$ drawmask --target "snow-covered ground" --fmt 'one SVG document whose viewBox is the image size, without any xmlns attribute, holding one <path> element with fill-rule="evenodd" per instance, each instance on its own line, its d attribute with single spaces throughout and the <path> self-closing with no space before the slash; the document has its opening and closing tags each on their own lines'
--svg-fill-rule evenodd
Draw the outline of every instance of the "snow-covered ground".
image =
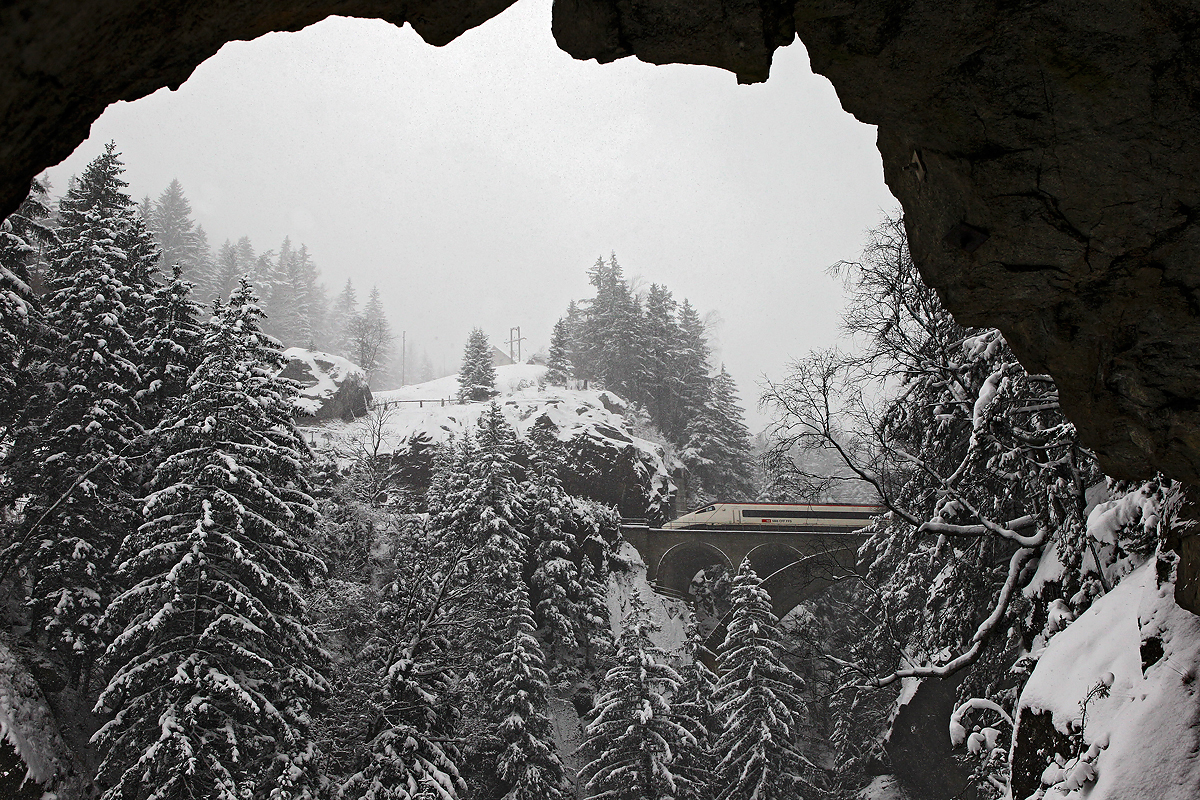
<svg viewBox="0 0 1200 800">
<path fill-rule="evenodd" d="M 455 399 L 459 388 L 458 375 L 451 375 L 423 383 L 405 386 L 400 388 L 375 391 L 374 396 L 378 402 L 405 400 Z M 496 367 L 496 388 L 505 396 L 526 388 L 535 387 L 545 382 L 546 366 L 532 364 L 516 364 Z"/>
<path fill-rule="evenodd" d="M 1063 780 L 1045 792 L 1045 800 L 1130 800 L 1137 797 L 1158 800 L 1191 800 L 1200 794 L 1200 699 L 1196 665 L 1200 663 L 1200 618 L 1174 604 L 1172 583 L 1158 584 L 1155 559 L 1151 559 L 1091 606 L 1085 613 L 1050 640 L 1021 695 L 1021 709 L 1051 711 L 1054 727 L 1064 734 L 1082 721 L 1084 742 L 1094 747 L 1094 780 L 1068 781 L 1080 754 L 1060 753 L 1066 766 L 1049 765 L 1044 780 Z M 1101 691 L 1086 702 L 1086 722 L 1082 703 L 1101 681 L 1111 683 L 1106 697 Z"/>
</svg>

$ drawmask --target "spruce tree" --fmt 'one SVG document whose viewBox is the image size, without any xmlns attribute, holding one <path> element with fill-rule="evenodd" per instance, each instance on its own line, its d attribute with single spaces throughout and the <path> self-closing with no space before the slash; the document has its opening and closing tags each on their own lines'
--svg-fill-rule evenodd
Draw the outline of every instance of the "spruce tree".
<svg viewBox="0 0 1200 800">
<path fill-rule="evenodd" d="M 715 795 L 713 784 L 714 746 L 720 727 L 713 701 L 713 693 L 717 677 L 701 660 L 703 641 L 696 624 L 693 620 L 686 629 L 688 638 L 685 648 L 686 662 L 679 668 L 680 684 L 672 700 L 672 706 L 694 739 L 682 742 L 679 747 L 678 756 L 677 778 L 679 790 L 675 800 L 711 800 Z"/>
<path fill-rule="evenodd" d="M 29 390 L 29 374 L 22 364 L 28 360 L 30 343 L 37 339 L 46 339 L 50 334 L 41 319 L 41 311 L 31 277 L 45 247 L 55 242 L 55 236 L 47 224 L 50 211 L 47 202 L 47 190 L 42 182 L 35 180 L 27 197 L 13 214 L 0 222 L 0 394 L 8 400 L 0 405 L 0 424 L 6 439 Z"/>
<path fill-rule="evenodd" d="M 491 347 L 485 333 L 479 328 L 474 328 L 469 335 L 458 377 L 459 387 L 457 398 L 462 403 L 486 401 L 500 393 L 495 388 L 496 374 L 491 355 Z"/>
<path fill-rule="evenodd" d="M 307 725 L 310 702 L 326 690 L 319 640 L 304 622 L 304 603 L 294 584 L 324 570 L 320 561 L 306 552 L 299 539 L 317 517 L 306 479 L 308 450 L 291 420 L 290 398 L 296 386 L 276 376 L 283 363 L 276 342 L 260 333 L 261 312 L 245 280 L 225 307 L 218 308 L 204 335 L 202 364 L 191 374 L 181 405 L 158 429 L 166 456 L 156 468 L 143 514 L 147 521 L 121 544 L 119 575 L 126 588 L 106 611 L 105 622 L 120 631 L 106 653 L 115 673 L 97 701 L 96 710 L 114 715 L 93 737 L 105 755 L 98 774 L 111 785 L 104 798 L 174 798 L 315 797 Z"/>
<path fill-rule="evenodd" d="M 568 305 L 567 313 L 563 319 L 566 336 L 565 341 L 568 359 L 571 366 L 570 373 L 575 379 L 583 381 L 593 381 L 596 377 L 590 358 L 589 348 L 584 327 L 585 315 L 576 301 L 572 300 Z"/>
<path fill-rule="evenodd" d="M 677 404 L 668 420 L 665 431 L 674 436 L 674 441 L 681 445 L 686 443 L 686 429 L 688 421 L 700 414 L 709 402 L 711 397 L 710 354 L 703 321 L 693 306 L 685 299 L 679 307 L 679 332 L 680 336 L 675 371 L 679 394 Z"/>
<path fill-rule="evenodd" d="M 755 493 L 751 480 L 751 442 L 749 432 L 744 422 L 744 413 L 738 402 L 735 383 L 722 364 L 720 372 L 709 381 L 709 395 L 704 405 L 692 416 L 684 430 L 685 442 L 680 457 L 693 476 L 698 479 L 703 489 L 703 494 L 710 499 L 729 501 L 751 499 Z"/>
<path fill-rule="evenodd" d="M 191 373 L 200 363 L 204 333 L 200 322 L 201 308 L 191 297 L 191 284 L 183 279 L 181 267 L 175 266 L 171 282 L 154 287 L 148 304 L 147 323 L 138 346 L 141 358 L 142 387 L 136 396 L 141 407 L 143 425 L 151 429 L 177 404 L 184 393 Z"/>
<path fill-rule="evenodd" d="M 461 634 L 465 626 L 462 614 L 478 591 L 478 584 L 461 568 L 473 551 L 465 539 L 445 535 L 447 530 L 411 524 L 402 526 L 407 535 L 393 539 L 396 575 L 384 588 L 373 639 L 361 654 L 387 677 L 383 691 L 369 711 L 375 714 L 364 766 L 344 783 L 338 796 L 374 800 L 414 800 L 431 797 L 454 800 L 467 790 L 457 766 L 461 756 L 454 742 L 458 713 L 454 685 L 457 681 L 455 655 L 461 657 Z M 437 509 L 465 483 L 465 464 L 454 449 L 438 448 L 429 505 Z"/>
<path fill-rule="evenodd" d="M 178 180 L 174 178 L 168 186 L 150 206 L 146 215 L 146 225 L 153 234 L 161 249 L 161 270 L 169 275 L 177 264 L 180 268 L 184 278 L 198 285 L 208 284 L 210 276 L 207 269 L 209 261 L 207 239 L 201 237 L 201 232 L 192 218 L 192 209 Z"/>
<path fill-rule="evenodd" d="M 586 797 L 592 800 L 663 800 L 676 797 L 679 791 L 677 754 L 681 743 L 695 741 L 667 700 L 679 687 L 679 675 L 664 662 L 665 655 L 649 640 L 650 624 L 647 610 L 637 594 L 631 597 L 614 665 L 604 677 L 581 749 L 588 760 L 581 771 Z"/>
<path fill-rule="evenodd" d="M 546 380 L 553 385 L 566 386 L 571 376 L 569 329 L 566 319 L 560 317 L 553 328 L 547 359 L 547 365 Z"/>
<path fill-rule="evenodd" d="M 232 242 L 227 239 L 218 250 L 214 266 L 211 285 L 196 288 L 196 296 L 206 303 L 210 303 L 216 299 L 226 300 L 234 290 L 240 278 L 250 274 L 252 263 L 243 265 L 239 259 L 238 250 Z"/>
<path fill-rule="evenodd" d="M 734 580 L 731 599 L 733 606 L 726 639 L 718 654 L 719 677 L 713 690 L 716 712 L 723 720 L 723 730 L 715 743 L 717 800 L 782 800 L 810 796 L 810 787 L 802 779 L 803 758 L 795 748 L 803 718 L 797 690 L 798 679 L 777 656 L 781 641 L 777 618 L 772 611 L 769 597 L 747 559 L 743 561 Z"/>
<path fill-rule="evenodd" d="M 522 508 L 523 498 L 519 484 L 520 470 L 514 459 L 517 442 L 515 433 L 505 419 L 498 405 L 493 401 L 479 419 L 476 433 L 477 455 L 471 471 L 468 505 L 476 509 L 473 519 L 486 581 L 495 587 L 497 599 L 521 581 L 528 539 L 525 533 Z"/>
<path fill-rule="evenodd" d="M 596 296 L 588 305 L 578 341 L 585 345 L 590 368 L 605 386 L 629 401 L 643 402 L 641 376 L 644 372 L 644 354 L 642 350 L 642 313 L 637 298 L 631 293 L 614 253 L 606 264 L 601 258 L 590 272 L 589 277 L 596 290 Z"/>
<path fill-rule="evenodd" d="M 518 580 L 508 598 L 511 605 L 504 643 L 492 663 L 491 678 L 486 692 L 492 706 L 491 715 L 499 744 L 496 772 L 504 800 L 566 800 L 573 795 L 562 764 L 555 750 L 547 707 L 548 683 L 541 646 L 534 634 L 527 587 Z"/>
<path fill-rule="evenodd" d="M 677 304 L 671 293 L 664 285 L 652 284 L 647 294 L 642 335 L 642 345 L 644 354 L 643 373 L 639 379 L 644 388 L 644 399 L 653 422 L 663 433 L 670 433 L 669 425 L 678 418 L 678 411 L 683 393 L 678 367 L 681 335 L 676 319 Z"/>
<path fill-rule="evenodd" d="M 357 294 L 349 277 L 343 288 L 331 304 L 328 320 L 330 343 L 330 352 L 350 358 L 350 345 L 351 325 L 358 312 Z"/>
<path fill-rule="evenodd" d="M 594 501 L 568 496 L 568 503 L 563 520 L 564 527 L 575 540 L 574 549 L 580 553 L 579 579 L 582 591 L 576 610 L 576 629 L 583 651 L 586 667 L 591 670 L 606 670 L 616 649 L 610 622 L 607 602 L 608 574 L 607 562 L 608 546 L 604 536 L 611 533 L 614 519 L 619 533 L 619 516 L 612 507 L 604 506 Z"/>
<path fill-rule="evenodd" d="M 132 202 L 124 192 L 123 167 L 112 143 L 91 163 L 60 204 L 61 231 L 50 256 L 55 273 L 44 301 L 46 321 L 61 337 L 32 368 L 46 388 L 39 400 L 45 412 L 39 423 L 25 427 L 12 452 L 20 455 L 10 474 L 18 493 L 29 496 L 13 547 L 31 582 L 30 605 L 36 628 L 44 632 L 49 646 L 65 657 L 74 681 L 103 647 L 98 622 L 111 588 L 111 551 L 135 518 L 129 457 L 131 445 L 141 432 L 134 392 L 139 387 L 138 352 L 128 328 L 134 323 L 127 310 L 142 305 L 137 292 L 126 283 L 127 252 L 119 245 L 133 221 Z"/>
<path fill-rule="evenodd" d="M 577 621 L 580 615 L 579 604 L 584 591 L 576 561 L 574 539 L 564 526 L 564 515 L 570 503 L 554 472 L 554 465 L 550 459 L 544 457 L 535 466 L 535 473 L 528 492 L 529 509 L 527 527 L 533 552 L 530 583 L 536 599 L 536 620 L 551 653 L 552 671 L 556 678 L 562 674 L 567 661 L 572 659 L 579 648 Z"/>
<path fill-rule="evenodd" d="M 303 243 L 297 250 L 288 238 L 284 239 L 276 260 L 272 264 L 264 306 L 267 318 L 263 328 L 288 346 L 311 347 L 314 343 L 315 332 L 320 329 L 324 304 L 321 289 L 317 282 L 319 273 Z"/>
</svg>

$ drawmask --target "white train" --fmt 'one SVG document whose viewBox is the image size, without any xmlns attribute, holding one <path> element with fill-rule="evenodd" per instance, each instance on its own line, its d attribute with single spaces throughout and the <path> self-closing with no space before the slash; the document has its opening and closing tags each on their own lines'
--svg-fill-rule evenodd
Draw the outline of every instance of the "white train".
<svg viewBox="0 0 1200 800">
<path fill-rule="evenodd" d="M 662 529 L 701 529 L 815 531 L 833 533 L 850 533 L 865 527 L 873 517 L 887 510 L 879 505 L 750 503 L 717 503 L 685 514 L 663 525 Z"/>
</svg>

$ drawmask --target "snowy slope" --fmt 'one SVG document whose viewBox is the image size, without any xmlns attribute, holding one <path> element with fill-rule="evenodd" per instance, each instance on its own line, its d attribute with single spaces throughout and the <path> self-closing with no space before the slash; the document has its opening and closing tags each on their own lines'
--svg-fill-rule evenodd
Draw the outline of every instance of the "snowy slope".
<svg viewBox="0 0 1200 800">
<path fill-rule="evenodd" d="M 452 375 L 423 383 L 374 392 L 374 396 L 378 402 L 420 399 L 452 399 L 456 397 L 459 388 L 458 375 Z M 496 367 L 497 382 L 496 387 L 504 396 L 526 388 L 535 387 L 544 382 L 547 367 L 533 364 L 516 364 Z"/>
<path fill-rule="evenodd" d="M 1049 642 L 1021 695 L 1019 725 L 1029 712 L 1051 712 L 1054 727 L 1064 735 L 1082 719 L 1081 703 L 1100 681 L 1112 681 L 1108 696 L 1089 700 L 1083 732 L 1084 741 L 1099 748 L 1094 760 L 1095 776 L 1077 789 L 1064 782 L 1046 789 L 1045 800 L 1123 800 L 1127 798 L 1154 798 L 1158 800 L 1189 800 L 1200 794 L 1200 701 L 1196 672 L 1200 659 L 1200 619 L 1174 604 L 1172 583 L 1158 584 L 1153 558 L 1125 579 Z M 1074 753 L 1063 753 L 1068 774 L 1075 765 Z M 1063 777 L 1051 768 L 1045 775 L 1050 781 Z"/>
</svg>

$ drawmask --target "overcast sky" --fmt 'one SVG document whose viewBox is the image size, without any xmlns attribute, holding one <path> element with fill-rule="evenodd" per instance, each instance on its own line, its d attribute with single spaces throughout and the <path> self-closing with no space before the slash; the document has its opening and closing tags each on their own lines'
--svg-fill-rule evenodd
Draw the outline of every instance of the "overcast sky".
<svg viewBox="0 0 1200 800">
<path fill-rule="evenodd" d="M 698 66 L 651 66 L 630 58 L 606 65 L 575 61 L 557 48 L 550 33 L 550 0 L 520 0 L 512 8 L 443 48 L 428 47 L 415 33 L 382 22 L 333 18 L 299 32 L 228 44 L 178 89 L 110 107 L 75 154 L 50 172 L 55 194 L 113 139 L 122 153 L 132 194 L 156 196 L 177 177 L 213 245 L 248 234 L 258 252 L 278 247 L 284 236 L 308 245 L 332 294 L 350 277 L 362 298 L 378 283 L 394 326 L 453 369 L 470 327 L 480 325 L 497 344 L 517 325 L 535 349 L 547 346 L 551 327 L 571 299 L 590 295 L 584 271 L 600 256 L 615 252 L 628 277 L 665 284 L 718 321 L 711 332 L 720 358 L 738 380 L 754 429 L 762 425 L 755 407 L 761 375 L 781 376 L 788 360 L 836 341 L 842 287 L 824 273 L 828 264 L 857 255 L 864 231 L 896 204 L 883 183 L 874 130 L 841 110 L 830 83 L 811 72 L 800 42 L 778 51 L 768 83 L 741 87 L 731 73 Z"/>
</svg>

